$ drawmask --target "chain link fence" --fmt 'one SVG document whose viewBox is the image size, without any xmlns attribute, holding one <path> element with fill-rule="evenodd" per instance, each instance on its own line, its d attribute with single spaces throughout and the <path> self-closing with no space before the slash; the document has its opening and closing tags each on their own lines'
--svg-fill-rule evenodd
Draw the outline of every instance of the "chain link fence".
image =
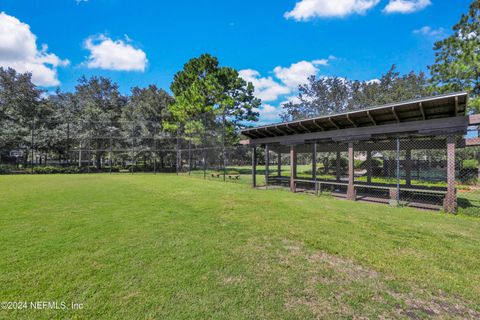
<svg viewBox="0 0 480 320">
<path fill-rule="evenodd" d="M 268 160 L 268 169 L 267 186 L 272 187 L 291 187 L 291 176 L 294 175 L 294 191 L 299 192 L 308 192 L 323 196 L 330 196 L 388 204 L 395 206 L 409 206 L 417 208 L 461 212 L 480 216 L 480 148 L 467 145 L 463 136 L 406 137 L 401 136 L 349 143 L 313 143 L 296 146 L 296 170 L 292 170 L 289 149 L 273 146 L 263 149 L 269 154 L 264 158 Z M 349 144 L 352 148 L 353 156 L 351 165 L 349 161 Z M 352 181 L 350 182 L 350 166 L 352 171 Z M 353 196 L 349 195 L 350 188 Z"/>
<path fill-rule="evenodd" d="M 191 127 L 175 132 L 161 130 L 161 123 L 134 121 L 116 121 L 115 126 L 108 122 L 88 123 L 48 123 L 37 126 L 33 123 L 30 131 L 20 134 L 16 144 L 0 145 L 0 173 L 141 173 L 170 173 L 204 179 L 252 185 L 252 147 L 234 143 L 239 140 L 235 132 L 228 132 L 221 123 L 207 130 L 205 115 L 200 115 Z M 457 211 L 480 216 L 480 147 L 466 145 L 464 137 L 435 136 L 426 138 L 418 137 L 405 137 L 387 138 L 353 143 L 353 180 L 355 199 L 401 206 L 410 206 L 427 209 L 439 209 L 453 205 Z M 347 198 L 349 190 L 349 153 L 348 143 L 311 143 L 300 148 L 296 156 L 296 171 L 291 168 L 291 157 L 287 147 L 272 146 L 256 148 L 256 185 L 263 187 L 291 187 L 291 176 L 293 171 L 297 191 L 313 192 L 319 195 Z M 454 168 L 449 168 L 449 158 L 453 158 Z M 478 132 L 469 132 L 468 137 L 476 136 Z M 454 185 L 449 185 L 449 171 Z M 449 148 L 448 139 L 453 141 Z"/>
<path fill-rule="evenodd" d="M 251 184 L 251 147 L 238 145 L 238 135 L 222 117 L 209 113 L 199 115 L 179 130 L 165 130 L 160 122 L 133 120 L 74 122 L 59 120 L 37 123 L 33 119 L 29 130 L 25 129 L 15 137 L 9 137 L 9 143 L 0 143 L 0 174 L 12 174 L 85 173 L 170 173 L 214 180 Z"/>
</svg>

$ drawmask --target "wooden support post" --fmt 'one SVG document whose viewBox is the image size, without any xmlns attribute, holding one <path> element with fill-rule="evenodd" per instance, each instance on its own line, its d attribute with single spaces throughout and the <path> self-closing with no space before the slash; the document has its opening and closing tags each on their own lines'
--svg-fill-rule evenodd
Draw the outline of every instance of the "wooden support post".
<svg viewBox="0 0 480 320">
<path fill-rule="evenodd" d="M 367 168 L 367 183 L 371 183 L 372 179 L 372 151 L 368 150 L 367 153 L 366 162 Z"/>
<path fill-rule="evenodd" d="M 256 186 L 256 167 L 257 149 L 258 148 L 254 147 L 252 149 L 252 187 L 255 188 Z"/>
<path fill-rule="evenodd" d="M 411 148 L 409 147 L 407 147 L 406 152 L 404 168 L 405 166 L 405 174 L 406 186 L 411 186 L 411 162 L 412 164 L 411 155 Z"/>
<path fill-rule="evenodd" d="M 265 145 L 265 179 L 265 184 L 266 188 L 268 186 L 269 168 L 269 161 L 270 163 L 269 154 L 269 146 L 267 145 Z"/>
<path fill-rule="evenodd" d="M 339 182 L 341 178 L 341 153 L 342 152 L 338 151 L 336 153 L 336 178 L 337 182 Z"/>
<path fill-rule="evenodd" d="M 315 143 L 313 144 L 312 159 L 312 177 L 315 181 L 317 177 L 317 162 L 316 164 L 317 158 L 317 144 Z"/>
<path fill-rule="evenodd" d="M 277 176 L 280 177 L 281 175 L 281 153 L 282 152 L 278 151 L 277 156 Z"/>
<path fill-rule="evenodd" d="M 295 145 L 292 145 L 290 148 L 290 188 L 291 192 L 295 192 L 296 191 L 296 187 L 294 179 L 296 179 L 297 170 L 296 165 L 297 167 L 297 160 L 296 149 Z"/>
<path fill-rule="evenodd" d="M 455 182 L 455 136 L 448 136 L 447 139 L 447 193 L 444 200 L 444 211 L 450 213 L 457 213 L 457 204 Z"/>
<path fill-rule="evenodd" d="M 353 143 L 350 142 L 348 145 L 348 180 L 347 199 L 350 200 L 355 201 L 356 199 L 354 183 L 354 154 Z"/>
</svg>

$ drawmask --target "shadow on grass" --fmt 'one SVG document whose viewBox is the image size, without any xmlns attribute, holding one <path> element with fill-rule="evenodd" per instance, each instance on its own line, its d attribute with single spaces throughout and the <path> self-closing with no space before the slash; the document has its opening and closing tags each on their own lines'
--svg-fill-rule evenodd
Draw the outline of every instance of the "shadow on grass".
<svg viewBox="0 0 480 320">
<path fill-rule="evenodd" d="M 458 209 L 459 213 L 467 215 L 476 216 L 480 217 L 480 194 L 476 193 L 471 194 L 478 197 L 474 199 L 471 197 L 459 197 L 457 201 Z"/>
</svg>

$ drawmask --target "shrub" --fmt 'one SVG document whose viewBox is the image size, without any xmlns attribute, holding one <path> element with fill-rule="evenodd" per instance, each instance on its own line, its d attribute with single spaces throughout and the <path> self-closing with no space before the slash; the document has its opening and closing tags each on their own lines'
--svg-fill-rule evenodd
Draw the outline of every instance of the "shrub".
<svg viewBox="0 0 480 320">
<path fill-rule="evenodd" d="M 55 174 L 64 173 L 64 169 L 61 167 L 47 166 L 43 166 L 45 167 L 35 167 L 34 169 L 34 173 L 39 174 Z"/>
<path fill-rule="evenodd" d="M 66 167 L 46 166 L 44 167 L 35 167 L 34 169 L 34 173 L 39 174 L 72 174 L 81 173 L 80 168 L 74 166 Z"/>
<path fill-rule="evenodd" d="M 77 167 L 71 166 L 73 167 L 67 167 L 63 168 L 63 173 L 68 174 L 75 174 L 80 172 L 79 168 Z"/>
<path fill-rule="evenodd" d="M 348 166 L 348 159 L 345 157 L 341 157 L 340 160 L 340 165 L 341 169 L 346 169 Z M 334 159 L 330 159 L 330 168 L 336 168 L 336 159 L 332 158 Z"/>
<path fill-rule="evenodd" d="M 354 162 L 354 168 L 356 169 L 360 169 L 366 167 L 366 165 L 364 165 L 364 161 L 357 159 L 355 159 Z"/>
<path fill-rule="evenodd" d="M 371 166 L 373 169 L 382 167 L 383 164 L 381 160 L 374 158 L 372 158 L 371 161 Z M 356 169 L 360 168 L 363 169 L 367 169 L 367 161 L 355 160 L 355 167 Z M 357 161 L 362 162 L 359 164 L 357 164 Z"/>
<path fill-rule="evenodd" d="M 468 160 L 463 160 L 463 161 L 462 165 L 463 169 L 474 169 L 478 168 L 479 163 L 478 162 L 476 159 L 466 159 Z"/>
<path fill-rule="evenodd" d="M 11 173 L 12 169 L 12 167 L 10 166 L 4 165 L 0 165 L 0 174 L 7 174 Z"/>
</svg>

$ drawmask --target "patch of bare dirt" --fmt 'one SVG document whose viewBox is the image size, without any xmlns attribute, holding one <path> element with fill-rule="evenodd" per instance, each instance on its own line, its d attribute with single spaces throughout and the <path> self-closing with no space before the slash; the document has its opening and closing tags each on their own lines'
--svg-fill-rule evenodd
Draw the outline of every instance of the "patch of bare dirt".
<svg viewBox="0 0 480 320">
<path fill-rule="evenodd" d="M 371 289 L 375 294 L 371 299 L 382 305 L 385 301 L 382 294 L 397 302 L 391 309 L 381 316 L 385 319 L 400 318 L 404 317 L 414 319 L 430 318 L 445 319 L 455 318 L 466 319 L 480 319 L 480 313 L 468 307 L 468 304 L 458 299 L 453 299 L 445 294 L 430 295 L 420 289 L 412 288 L 412 293 L 406 294 L 392 291 L 385 283 L 384 277 L 375 270 L 363 266 L 349 259 L 324 252 L 307 250 L 302 243 L 283 239 L 282 244 L 285 251 L 279 254 L 280 262 L 294 265 L 294 261 L 303 257 L 307 262 L 304 272 L 304 288 L 302 296 L 292 295 L 287 292 L 285 305 L 286 309 L 292 309 L 304 306 L 309 308 L 312 313 L 318 318 L 341 316 L 350 316 L 356 319 L 366 318 L 364 316 L 355 314 L 347 304 L 341 302 L 342 297 L 347 295 L 352 294 L 350 284 L 356 283 Z M 337 285 L 338 289 L 333 296 L 327 298 L 318 296 L 317 287 L 323 285 Z"/>
</svg>

